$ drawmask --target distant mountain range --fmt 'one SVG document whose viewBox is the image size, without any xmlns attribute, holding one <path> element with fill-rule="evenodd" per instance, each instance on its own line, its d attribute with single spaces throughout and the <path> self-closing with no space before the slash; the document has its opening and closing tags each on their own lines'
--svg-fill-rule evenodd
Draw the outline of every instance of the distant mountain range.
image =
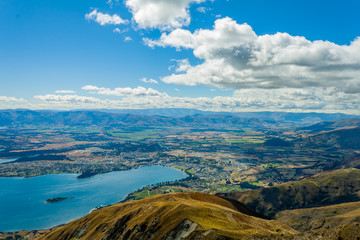
<svg viewBox="0 0 360 240">
<path fill-rule="evenodd" d="M 153 115 L 153 116 L 129 114 L 109 113 L 94 111 L 42 111 L 20 110 L 2 110 L 0 113 L 0 126 L 7 127 L 36 126 L 48 126 L 52 127 L 73 126 L 87 126 L 110 127 L 211 127 L 221 128 L 226 127 L 233 127 L 240 128 L 244 127 L 259 128 L 271 128 L 277 126 L 276 122 L 250 118 L 243 118 L 232 115 L 194 115 L 182 117 L 172 117 Z"/>
<path fill-rule="evenodd" d="M 92 111 L 96 111 L 112 113 L 130 114 L 141 115 L 153 115 L 173 117 L 182 117 L 192 115 L 229 115 L 238 116 L 242 118 L 253 118 L 265 120 L 270 120 L 284 122 L 292 122 L 301 123 L 305 125 L 308 125 L 323 121 L 351 118 L 360 118 L 360 116 L 343 114 L 339 113 L 330 114 L 324 113 L 302 113 L 280 112 L 225 112 L 203 111 L 195 109 L 179 108 L 154 108 L 152 109 L 101 109 L 89 110 Z"/>
<path fill-rule="evenodd" d="M 313 134 L 322 132 L 327 131 L 337 130 L 345 128 L 353 128 L 360 127 L 360 118 L 347 118 L 349 119 L 345 119 L 328 121 L 321 122 L 313 125 L 300 128 L 300 130 L 304 130 L 308 131 Z"/>
<path fill-rule="evenodd" d="M 247 127 L 256 129 L 261 128 L 287 127 L 295 125 L 301 126 L 317 123 L 324 120 L 348 118 L 353 116 L 342 114 L 301 113 L 260 112 L 256 113 L 227 113 L 205 112 L 197 110 L 185 109 L 157 109 L 135 110 L 101 110 L 61 111 L 55 111 L 47 110 L 35 111 L 23 109 L 17 110 L 0 110 L 0 126 L 4 127 L 35 126 L 90 126 L 111 127 L 115 126 L 134 127 L 172 127 L 176 126 L 183 127 L 213 127 L 220 128 L 227 127 L 242 128 Z"/>
</svg>

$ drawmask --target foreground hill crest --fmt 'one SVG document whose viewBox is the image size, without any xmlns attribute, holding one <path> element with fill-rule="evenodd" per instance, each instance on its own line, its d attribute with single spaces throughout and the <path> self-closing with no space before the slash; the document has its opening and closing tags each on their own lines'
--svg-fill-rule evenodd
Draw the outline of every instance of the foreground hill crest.
<svg viewBox="0 0 360 240">
<path fill-rule="evenodd" d="M 249 209 L 240 203 L 232 200 L 228 200 L 217 196 L 201 193 L 176 193 L 172 194 L 159 195 L 146 198 L 141 200 L 118 204 L 95 211 L 84 217 L 69 223 L 61 227 L 53 229 L 50 233 L 40 238 L 48 240 L 57 239 L 142 239 L 249 239 L 255 236 L 261 237 L 270 236 L 289 236 L 297 233 L 296 231 L 281 223 L 273 220 L 269 220 L 265 217 Z"/>
</svg>

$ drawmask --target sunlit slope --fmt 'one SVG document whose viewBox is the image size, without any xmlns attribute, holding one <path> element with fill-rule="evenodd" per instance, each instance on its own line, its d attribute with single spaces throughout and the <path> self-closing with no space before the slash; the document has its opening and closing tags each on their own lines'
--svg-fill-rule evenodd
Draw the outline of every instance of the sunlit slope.
<svg viewBox="0 0 360 240">
<path fill-rule="evenodd" d="M 313 134 L 327 131 L 338 130 L 348 128 L 353 128 L 360 127 L 360 119 L 358 118 L 349 118 L 345 119 L 328 121 L 324 121 L 310 126 L 299 128 L 302 130 L 306 130 Z"/>
<path fill-rule="evenodd" d="M 360 202 L 353 202 L 349 203 L 345 203 L 332 205 L 324 207 L 306 208 L 302 209 L 288 210 L 281 211 L 276 214 L 275 218 L 280 221 L 302 232 L 306 231 L 315 230 L 324 230 L 333 229 L 339 226 L 346 226 L 352 223 L 359 222 L 360 218 Z"/>
<path fill-rule="evenodd" d="M 289 227 L 279 222 L 272 220 L 268 220 L 239 203 L 235 201 L 224 199 L 220 197 L 212 195 L 200 193 L 172 193 L 174 194 L 159 195 L 146 198 L 141 200 L 118 204 L 98 210 L 86 216 L 55 229 L 39 239 L 109 239 L 216 239 L 249 239 L 255 236 L 261 237 L 268 236 L 288 236 L 298 233 Z"/>
<path fill-rule="evenodd" d="M 324 206 L 348 202 L 360 201 L 360 169 L 349 168 L 351 169 L 342 169 L 323 173 L 295 182 L 286 183 L 278 186 L 253 190 L 245 192 L 241 192 L 222 194 L 220 195 L 238 200 L 253 209 L 272 218 L 277 212 L 284 210 Z"/>
<path fill-rule="evenodd" d="M 300 140 L 298 143 L 301 145 L 304 145 L 308 147 L 331 147 L 351 149 L 360 149 L 360 127 L 356 127 L 358 128 L 343 129 L 320 133 Z"/>
</svg>

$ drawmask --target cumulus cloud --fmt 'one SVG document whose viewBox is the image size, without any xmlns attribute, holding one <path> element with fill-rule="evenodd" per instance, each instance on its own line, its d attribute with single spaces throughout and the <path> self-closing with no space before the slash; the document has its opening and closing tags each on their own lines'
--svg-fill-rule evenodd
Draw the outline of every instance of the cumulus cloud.
<svg viewBox="0 0 360 240">
<path fill-rule="evenodd" d="M 132 38 L 128 36 L 127 36 L 123 38 L 125 39 L 124 40 L 125 42 L 132 41 Z"/>
<path fill-rule="evenodd" d="M 121 33 L 121 30 L 118 28 L 114 28 L 113 31 L 115 33 Z"/>
<path fill-rule="evenodd" d="M 312 87 L 310 88 L 304 88 L 300 89 L 296 88 L 266 89 L 254 88 L 256 89 L 241 89 L 234 92 L 233 98 L 245 107 L 254 109 L 283 110 L 302 110 L 328 111 L 352 109 L 353 111 L 356 102 L 360 100 L 360 96 L 351 94 L 340 92 L 334 87 L 328 88 L 318 88 Z"/>
<path fill-rule="evenodd" d="M 351 93 L 360 93 L 360 38 L 355 39 L 350 45 L 340 45 L 327 41 L 310 41 L 300 36 L 292 36 L 286 33 L 278 33 L 271 35 L 264 35 L 258 36 L 248 24 L 240 24 L 229 18 L 223 18 L 215 21 L 214 28 L 210 30 L 202 29 L 192 32 L 182 29 L 176 29 L 169 33 L 163 33 L 159 40 L 153 40 L 144 38 L 144 42 L 151 47 L 173 47 L 179 49 L 192 49 L 194 56 L 202 60 L 203 64 L 187 67 L 185 72 L 176 72 L 161 79 L 165 82 L 186 85 L 207 85 L 225 88 L 229 87 L 236 88 L 263 88 L 267 89 L 284 88 L 329 87 L 335 87 L 340 91 Z"/>
<path fill-rule="evenodd" d="M 85 96 L 73 95 L 60 95 L 49 94 L 45 95 L 39 95 L 32 97 L 37 101 L 31 104 L 26 108 L 33 109 L 67 109 L 65 110 L 74 109 L 90 109 L 105 108 L 109 108 L 112 106 L 116 107 L 116 105 L 113 101 L 106 99 L 104 100 L 97 98 Z"/>
<path fill-rule="evenodd" d="M 83 91 L 84 90 L 90 91 L 90 93 L 103 95 L 122 96 L 164 96 L 168 95 L 166 93 L 162 93 L 158 91 L 151 88 L 146 88 L 139 86 L 136 88 L 124 87 L 126 88 L 117 88 L 113 89 L 94 86 L 90 85 L 87 85 L 82 87 Z"/>
<path fill-rule="evenodd" d="M 341 92 L 334 87 L 324 88 L 311 87 L 301 89 L 293 88 L 271 89 L 256 88 L 236 90 L 232 96 L 200 97 L 175 97 L 164 94 L 160 95 L 128 94 L 119 99 L 115 100 L 103 99 L 92 97 L 73 95 L 51 95 L 53 94 L 33 96 L 38 102 L 35 108 L 56 109 L 75 109 L 82 108 L 95 109 L 100 108 L 123 109 L 165 108 L 190 108 L 211 111 L 227 111 L 231 112 L 252 111 L 277 111 L 300 112 L 341 112 L 351 114 L 360 114 L 358 106 L 360 101 L 360 95 Z M 91 91 L 100 91 L 98 87 L 89 85 L 85 88 Z M 104 95 L 118 95 L 112 92 Z"/>
<path fill-rule="evenodd" d="M 134 21 L 137 23 L 140 28 L 158 28 L 163 30 L 179 28 L 183 26 L 189 25 L 190 21 L 190 16 L 188 8 L 191 3 L 201 3 L 207 0 L 171 0 L 173 1 L 165 0 L 126 0 L 126 5 L 130 10 L 132 12 Z"/>
<path fill-rule="evenodd" d="M 118 28 L 114 28 L 113 31 L 115 33 L 121 34 L 129 31 L 129 29 L 128 28 L 122 29 Z"/>
<path fill-rule="evenodd" d="M 145 83 L 149 83 L 158 84 L 158 81 L 157 81 L 153 79 L 141 78 L 140 81 Z"/>
<path fill-rule="evenodd" d="M 45 95 L 38 95 L 34 96 L 34 99 L 37 100 L 47 102 L 57 102 L 76 103 L 98 103 L 102 100 L 96 98 L 83 96 L 73 95 L 60 95 L 49 94 Z"/>
<path fill-rule="evenodd" d="M 190 67 L 191 69 L 191 66 L 188 59 L 183 59 L 175 60 L 177 59 L 173 59 L 171 60 L 176 62 L 176 64 L 169 67 L 169 70 L 174 69 L 176 73 L 177 72 L 186 72 Z"/>
<path fill-rule="evenodd" d="M 311 112 L 341 112 L 353 114 L 359 114 L 358 104 L 360 100 L 360 96 L 356 95 L 339 92 L 333 88 L 321 89 L 323 88 L 316 88 L 296 89 L 289 88 L 285 89 L 248 89 L 236 91 L 233 96 L 199 97 L 174 97 L 170 96 L 136 97 L 126 97 L 120 101 L 116 102 L 115 104 L 122 107 L 131 108 L 191 108 L 212 111 L 227 111 L 231 112 L 252 111 L 270 111 Z"/>
<path fill-rule="evenodd" d="M 122 19 L 119 15 L 115 14 L 112 15 L 106 14 L 99 12 L 96 9 L 91 12 L 85 15 L 85 19 L 90 20 L 92 20 L 103 26 L 104 25 L 113 25 L 128 24 L 128 20 L 126 20 Z"/>
<path fill-rule="evenodd" d="M 17 103 L 22 103 L 27 101 L 22 98 L 11 97 L 5 96 L 0 96 L 0 102 L 4 102 L 8 103 L 12 102 Z"/>
<path fill-rule="evenodd" d="M 72 90 L 56 90 L 55 93 L 60 94 L 73 94 L 76 92 Z"/>
</svg>

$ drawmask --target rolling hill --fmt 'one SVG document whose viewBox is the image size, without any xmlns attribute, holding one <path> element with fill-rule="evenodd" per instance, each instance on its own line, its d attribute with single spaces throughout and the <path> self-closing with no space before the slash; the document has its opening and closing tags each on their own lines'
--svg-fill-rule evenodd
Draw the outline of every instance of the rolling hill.
<svg viewBox="0 0 360 240">
<path fill-rule="evenodd" d="M 269 237 L 279 238 L 298 234 L 298 232 L 283 224 L 277 221 L 269 220 L 265 217 L 249 209 L 243 205 L 235 201 L 226 199 L 213 195 L 201 193 L 175 193 L 169 194 L 153 196 L 140 200 L 117 204 L 97 210 L 84 217 L 52 230 L 47 234 L 38 238 L 43 240 L 68 239 L 101 239 L 105 240 L 120 239 L 165 239 L 169 240 L 174 239 L 249 239 Z"/>
<path fill-rule="evenodd" d="M 358 118 L 348 118 L 346 119 L 335 120 L 329 121 L 325 121 L 312 125 L 305 127 L 299 128 L 299 130 L 304 130 L 308 131 L 313 134 L 322 132 L 327 131 L 338 130 L 336 129 L 351 128 L 360 127 L 360 119 Z"/>
<path fill-rule="evenodd" d="M 253 209 L 257 211 L 273 218 L 303 233 L 293 239 L 360 239 L 360 170 L 356 169 L 341 169 L 333 171 L 326 172 L 295 182 L 291 182 L 273 187 L 234 193 L 222 194 L 218 195 L 236 199 Z"/>
<path fill-rule="evenodd" d="M 329 205 L 350 202 L 360 201 L 360 170 L 351 168 L 352 169 L 342 169 L 328 172 L 324 172 L 314 176 L 295 182 L 291 182 L 272 187 L 252 190 L 245 192 L 224 193 L 218 195 L 225 197 L 235 199 L 258 212 L 270 217 L 274 217 L 279 211 L 304 208 L 328 206 Z"/>
<path fill-rule="evenodd" d="M 301 209 L 287 210 L 281 211 L 276 214 L 275 219 L 280 221 L 286 224 L 299 231 L 303 232 L 313 230 L 324 230 L 333 229 L 339 226 L 345 226 L 355 222 L 359 222 L 360 218 L 360 202 L 352 202 L 350 203 L 345 203 L 332 205 L 323 207 L 307 208 Z"/>
<path fill-rule="evenodd" d="M 313 148 L 322 147 L 332 147 L 339 148 L 356 149 L 360 149 L 360 126 L 355 128 L 341 129 L 324 132 L 301 139 L 301 140 L 297 142 L 308 147 L 315 147 Z"/>
</svg>

